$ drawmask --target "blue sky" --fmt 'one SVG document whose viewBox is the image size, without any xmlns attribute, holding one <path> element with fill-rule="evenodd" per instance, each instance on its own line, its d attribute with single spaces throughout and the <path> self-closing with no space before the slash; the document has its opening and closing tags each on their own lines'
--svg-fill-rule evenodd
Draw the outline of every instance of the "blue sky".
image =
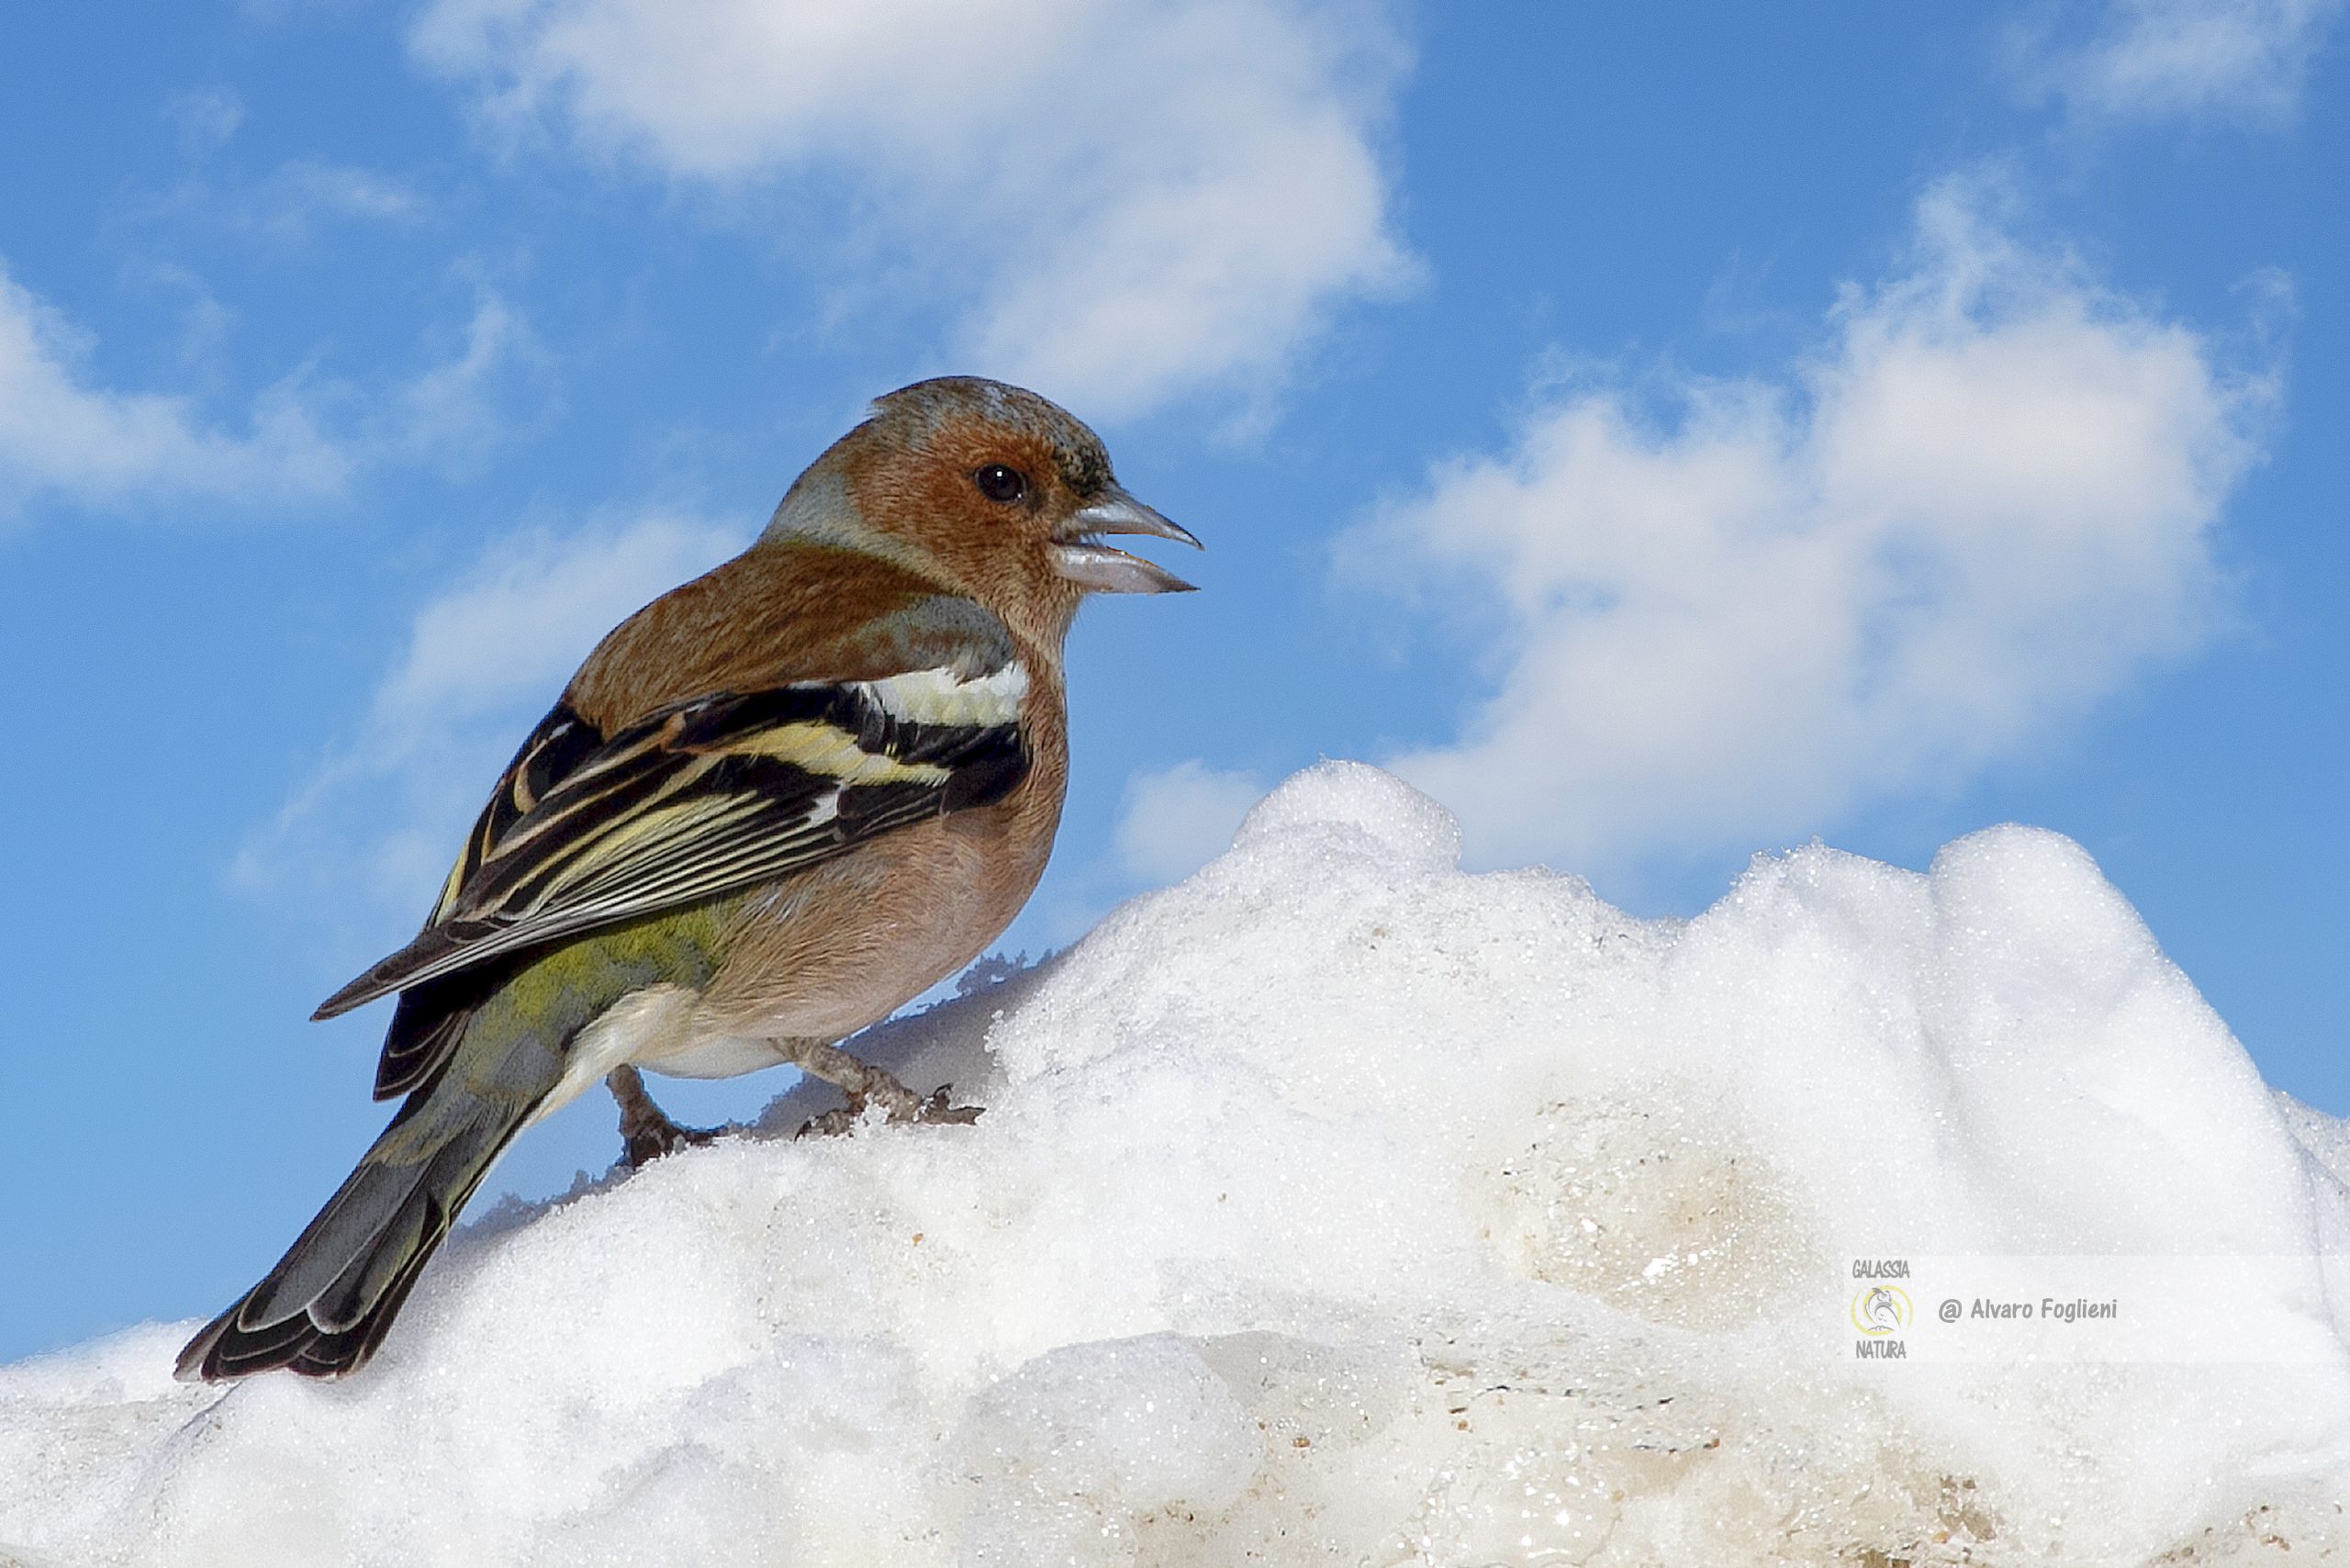
<svg viewBox="0 0 2350 1568">
<path fill-rule="evenodd" d="M 270 1262 L 381 1124 L 365 1093 L 381 1017 L 305 1023 L 317 1000 L 412 930 L 495 768 L 610 622 L 746 540 L 794 474 L 878 391 L 950 369 L 1022 379 L 1097 424 L 1129 485 L 1205 538 L 1199 596 L 1092 607 L 1071 644 L 1077 772 L 1057 861 L 1008 947 L 1065 944 L 1119 899 L 1197 865 L 1264 786 L 1324 755 L 1390 763 L 1458 811 L 1477 864 L 1556 866 L 1642 914 L 1702 909 L 1756 852 L 1813 838 L 1914 867 L 1966 830 L 2021 819 L 2080 838 L 2280 1088 L 2350 1113 L 2343 811 L 2350 401 L 2350 114 L 2339 0 L 2132 0 L 2009 7 L 1381 6 L 1367 0 L 890 0 L 840 26 L 783 0 L 252 0 L 243 6 L 17 8 L 0 62 L 0 646 L 6 666 L 10 1092 L 0 1108 L 3 1359 L 140 1319 L 209 1314 Z M 542 1194 L 615 1152 L 607 1107 L 586 1101 L 527 1139 L 493 1182 Z M 744 1114 L 781 1085 L 761 1079 L 668 1095 L 687 1115 Z"/>
</svg>

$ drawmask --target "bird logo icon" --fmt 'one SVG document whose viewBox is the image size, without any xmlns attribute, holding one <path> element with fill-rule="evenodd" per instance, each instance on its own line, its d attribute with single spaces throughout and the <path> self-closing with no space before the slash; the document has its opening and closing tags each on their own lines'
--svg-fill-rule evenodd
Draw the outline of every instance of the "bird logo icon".
<svg viewBox="0 0 2350 1568">
<path fill-rule="evenodd" d="M 1905 1292 L 1892 1285 L 1874 1285 L 1857 1294 L 1852 1299 L 1850 1316 L 1854 1326 L 1863 1335 L 1874 1338 L 1888 1336 L 1908 1327 L 1913 1316 L 1912 1305 Z"/>
</svg>

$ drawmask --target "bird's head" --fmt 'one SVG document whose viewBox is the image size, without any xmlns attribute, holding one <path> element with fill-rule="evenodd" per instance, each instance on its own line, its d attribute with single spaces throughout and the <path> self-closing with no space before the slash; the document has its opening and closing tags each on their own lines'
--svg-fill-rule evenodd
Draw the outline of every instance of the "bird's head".
<svg viewBox="0 0 2350 1568">
<path fill-rule="evenodd" d="M 766 539 L 860 550 L 893 561 L 979 601 L 1032 635 L 1058 640 L 1086 594 L 1188 591 L 1192 586 L 1151 562 L 1101 542 L 1107 535 L 1147 535 L 1200 546 L 1194 536 L 1131 496 L 1117 483 L 1102 442 L 1089 428 L 1055 404 L 1025 389 L 978 377 L 943 377 L 914 384 L 877 399 L 869 417 L 822 455 L 792 487 L 767 531 Z"/>
</svg>

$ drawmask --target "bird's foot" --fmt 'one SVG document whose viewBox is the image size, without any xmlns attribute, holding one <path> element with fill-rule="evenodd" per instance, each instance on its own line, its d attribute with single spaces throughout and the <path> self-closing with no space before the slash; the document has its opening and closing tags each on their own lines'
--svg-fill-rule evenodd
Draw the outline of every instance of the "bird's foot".
<svg viewBox="0 0 2350 1568">
<path fill-rule="evenodd" d="M 633 1067 L 622 1066 L 608 1076 L 607 1082 L 620 1106 L 620 1132 L 623 1140 L 624 1160 L 632 1170 L 640 1169 L 655 1159 L 677 1152 L 685 1148 L 711 1144 L 718 1135 L 717 1129 L 688 1128 L 677 1123 L 660 1109 L 644 1089 L 640 1073 Z"/>
<path fill-rule="evenodd" d="M 890 1123 L 916 1122 L 969 1124 L 979 1115 L 979 1107 L 953 1105 L 950 1086 L 942 1086 L 926 1099 L 909 1090 L 888 1070 L 870 1064 L 830 1043 L 802 1039 L 778 1043 L 786 1058 L 809 1074 L 841 1089 L 845 1102 L 843 1107 L 806 1122 L 797 1136 L 845 1134 L 864 1118 L 869 1107 L 879 1106 Z"/>
<path fill-rule="evenodd" d="M 804 1123 L 796 1137 L 845 1135 L 863 1120 L 870 1106 L 881 1105 L 890 1123 L 915 1122 L 959 1125 L 975 1123 L 983 1108 L 952 1103 L 951 1085 L 942 1085 L 926 1097 L 917 1096 L 881 1069 L 867 1069 L 878 1081 L 860 1092 L 848 1091 L 845 1105 Z"/>
<path fill-rule="evenodd" d="M 656 1110 L 651 1119 L 632 1123 L 624 1117 L 621 1128 L 626 1165 L 638 1170 L 652 1160 L 689 1147 L 705 1146 L 716 1140 L 720 1129 L 686 1127 Z"/>
<path fill-rule="evenodd" d="M 941 1084 L 923 1103 L 915 1119 L 922 1122 L 954 1125 L 970 1125 L 976 1123 L 985 1108 L 975 1105 L 957 1105 L 952 1103 L 952 1084 Z"/>
</svg>

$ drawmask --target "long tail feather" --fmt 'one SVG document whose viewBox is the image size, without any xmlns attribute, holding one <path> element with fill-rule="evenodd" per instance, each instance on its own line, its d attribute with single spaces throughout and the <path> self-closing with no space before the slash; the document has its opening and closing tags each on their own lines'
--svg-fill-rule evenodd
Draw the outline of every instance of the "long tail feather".
<svg viewBox="0 0 2350 1568">
<path fill-rule="evenodd" d="M 270 1273 L 193 1338 L 180 1354 L 175 1374 L 184 1381 L 223 1381 L 283 1367 L 307 1376 L 338 1377 L 354 1371 L 372 1356 L 428 1260 L 448 1234 L 454 1219 L 543 1095 L 484 1097 L 451 1073 L 411 1099 Z"/>
</svg>

